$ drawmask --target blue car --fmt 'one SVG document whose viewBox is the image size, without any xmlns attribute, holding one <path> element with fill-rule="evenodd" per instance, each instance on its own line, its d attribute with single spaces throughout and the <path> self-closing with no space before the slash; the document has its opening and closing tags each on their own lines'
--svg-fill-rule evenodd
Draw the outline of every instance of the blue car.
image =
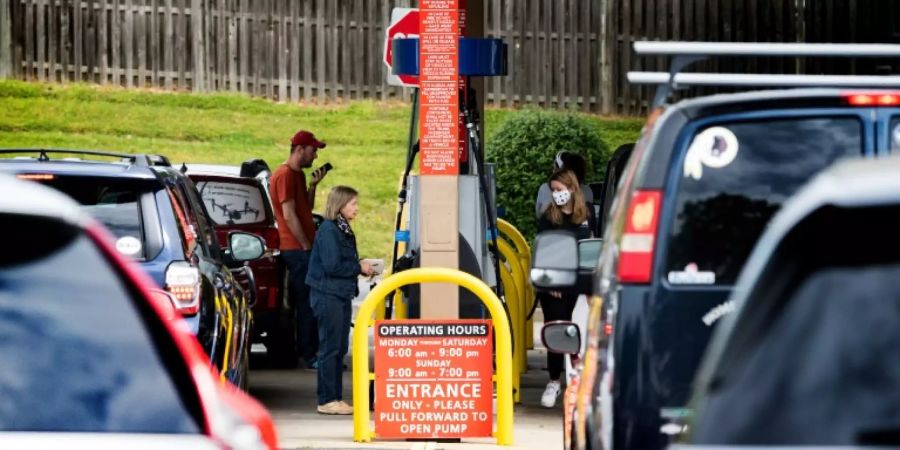
<svg viewBox="0 0 900 450">
<path fill-rule="evenodd" d="M 114 246 L 118 252 L 137 261 L 158 285 L 174 297 L 176 307 L 224 379 L 239 387 L 246 388 L 252 318 L 248 297 L 234 273 L 252 282 L 252 274 L 241 263 L 234 261 L 218 241 L 206 209 L 192 181 L 163 157 L 90 151 L 31 149 L 4 149 L 0 155 L 13 158 L 0 158 L 0 170 L 53 187 L 76 200 L 85 211 L 107 227 L 115 237 Z M 234 233 L 229 237 L 237 242 L 262 238 L 246 233 Z"/>
<path fill-rule="evenodd" d="M 704 96 L 661 105 L 651 113 L 623 173 L 605 224 L 602 249 L 593 273 L 593 307 L 573 417 L 571 449 L 660 449 L 687 430 L 684 424 L 693 411 L 687 405 L 696 371 L 715 327 L 735 306 L 728 301 L 738 276 L 754 245 L 784 201 L 817 173 L 841 158 L 876 158 L 900 150 L 900 92 L 877 87 L 878 78 L 767 76 L 678 73 L 677 60 L 671 73 L 638 73 L 634 80 L 658 80 L 663 90 L 692 83 L 768 86 L 778 82 L 791 86 L 818 84 L 819 88 L 772 89 Z M 657 54 L 696 59 L 705 55 L 746 55 L 758 50 L 765 55 L 786 55 L 794 49 L 776 44 L 652 43 L 643 43 Z M 542 248 L 537 243 L 534 266 L 543 278 L 531 280 L 546 289 L 558 289 L 576 278 L 572 274 L 554 279 L 551 261 L 541 261 Z M 847 49 L 802 45 L 798 56 L 826 53 L 833 57 Z M 848 54 L 874 56 L 885 49 L 860 46 Z M 842 83 L 873 86 L 866 88 L 834 88 Z M 545 242 L 561 246 L 557 237 Z M 577 249 L 574 242 L 563 247 Z"/>
</svg>

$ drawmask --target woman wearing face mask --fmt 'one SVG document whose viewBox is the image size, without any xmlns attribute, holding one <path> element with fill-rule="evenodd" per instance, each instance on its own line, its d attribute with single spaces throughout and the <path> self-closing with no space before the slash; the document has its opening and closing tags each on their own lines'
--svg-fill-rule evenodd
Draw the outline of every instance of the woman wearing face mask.
<svg viewBox="0 0 900 450">
<path fill-rule="evenodd" d="M 348 350 L 351 315 L 351 300 L 357 295 L 358 275 L 372 275 L 374 268 L 367 262 L 359 262 L 355 236 L 349 224 L 357 216 L 357 191 L 347 186 L 335 186 L 329 193 L 323 221 L 316 233 L 306 281 L 310 288 L 310 303 L 318 322 L 319 348 L 317 387 L 319 413 L 333 415 L 352 415 L 352 407 L 342 400 L 342 361 Z"/>
<path fill-rule="evenodd" d="M 549 230 L 565 230 L 573 232 L 578 240 L 591 238 L 594 227 L 593 215 L 589 213 L 590 205 L 585 201 L 575 174 L 568 170 L 559 170 L 550 177 L 549 184 L 553 201 L 541 215 L 538 226 L 538 232 Z M 538 297 L 544 316 L 544 321 L 570 320 L 578 296 L 576 292 L 556 292 L 539 293 Z M 563 370 L 563 355 L 547 352 L 547 364 L 550 380 L 541 398 L 542 407 L 553 408 L 561 390 L 560 380 Z"/>
</svg>

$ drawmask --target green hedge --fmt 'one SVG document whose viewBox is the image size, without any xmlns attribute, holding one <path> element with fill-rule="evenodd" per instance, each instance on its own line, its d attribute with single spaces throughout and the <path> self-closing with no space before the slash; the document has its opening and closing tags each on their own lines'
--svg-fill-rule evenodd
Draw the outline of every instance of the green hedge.
<svg viewBox="0 0 900 450">
<path fill-rule="evenodd" d="M 581 154 L 588 163 L 586 182 L 602 180 L 610 151 L 600 135 L 599 123 L 583 115 L 535 110 L 524 110 L 509 115 L 500 125 L 499 129 L 488 141 L 486 147 L 486 159 L 496 164 L 497 204 L 506 210 L 506 220 L 516 226 L 529 240 L 533 239 L 536 228 L 534 209 L 536 194 L 541 184 L 545 182 L 552 173 L 554 157 L 560 150 Z"/>
</svg>

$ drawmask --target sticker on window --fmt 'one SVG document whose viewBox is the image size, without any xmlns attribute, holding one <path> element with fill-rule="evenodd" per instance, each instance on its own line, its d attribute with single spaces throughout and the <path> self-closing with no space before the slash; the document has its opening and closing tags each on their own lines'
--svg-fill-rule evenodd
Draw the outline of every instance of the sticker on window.
<svg viewBox="0 0 900 450">
<path fill-rule="evenodd" d="M 216 224 L 223 225 L 248 224 L 266 221 L 266 213 L 261 192 L 257 187 L 245 184 L 209 181 L 197 183 L 197 187 L 207 207 L 209 214 Z"/>
<path fill-rule="evenodd" d="M 706 313 L 702 318 L 703 323 L 707 326 L 711 326 L 724 316 L 735 311 L 735 305 L 733 301 L 729 300 L 716 306 Z"/>
<path fill-rule="evenodd" d="M 703 174 L 703 166 L 715 169 L 723 168 L 732 163 L 738 154 L 739 144 L 737 138 L 733 132 L 723 127 L 711 127 L 698 134 L 694 139 L 688 149 L 684 165 L 684 176 L 700 180 Z"/>
<path fill-rule="evenodd" d="M 669 271 L 667 278 L 670 284 L 686 285 L 690 284 L 695 285 L 710 285 L 715 284 L 715 272 L 709 271 L 700 271 L 698 267 L 695 263 L 689 263 L 683 271 Z"/>
<path fill-rule="evenodd" d="M 124 255 L 128 256 L 132 256 L 136 255 L 140 253 L 142 249 L 142 245 L 140 240 L 134 237 L 130 236 L 125 236 L 120 238 L 116 241 L 115 246 L 118 252 Z"/>
</svg>

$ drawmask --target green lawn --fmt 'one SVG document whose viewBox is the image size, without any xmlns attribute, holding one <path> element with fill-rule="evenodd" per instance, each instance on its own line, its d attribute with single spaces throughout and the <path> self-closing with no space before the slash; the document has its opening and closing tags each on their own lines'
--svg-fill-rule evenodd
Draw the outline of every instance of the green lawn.
<svg viewBox="0 0 900 450">
<path fill-rule="evenodd" d="M 318 192 L 317 209 L 321 210 L 330 185 L 347 184 L 360 189 L 360 214 L 355 224 L 362 257 L 390 258 L 398 183 L 404 165 L 410 105 L 400 102 L 357 101 L 330 106 L 277 104 L 240 95 L 167 93 L 78 85 L 53 85 L 0 80 L 0 147 L 31 147 L 97 149 L 130 152 L 149 152 L 167 155 L 176 165 L 182 162 L 231 164 L 236 165 L 249 158 L 262 157 L 273 167 L 282 162 L 287 155 L 290 136 L 298 129 L 309 129 L 330 145 L 319 154 L 315 167 L 329 160 L 335 168 L 322 183 Z M 635 139 L 641 123 L 638 119 L 612 119 L 596 117 L 597 124 L 610 148 Z M 499 125 L 513 110 L 487 110 L 485 128 L 488 140 Z"/>
</svg>

